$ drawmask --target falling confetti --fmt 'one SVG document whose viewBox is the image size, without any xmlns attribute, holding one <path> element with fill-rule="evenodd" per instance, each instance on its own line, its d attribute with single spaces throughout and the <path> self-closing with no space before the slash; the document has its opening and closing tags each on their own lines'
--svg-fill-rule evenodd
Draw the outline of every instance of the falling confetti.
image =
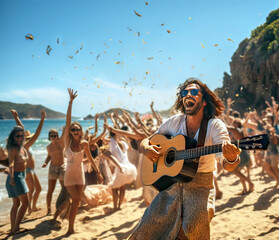
<svg viewBox="0 0 279 240">
<path fill-rule="evenodd" d="M 83 79 L 84 80 L 86 80 L 85 76 Z"/>
<path fill-rule="evenodd" d="M 232 39 L 228 38 L 227 40 L 233 42 L 234 42 Z"/>
<path fill-rule="evenodd" d="M 217 47 L 218 45 L 219 44 L 214 44 L 214 47 Z"/>
<path fill-rule="evenodd" d="M 141 15 L 134 10 L 134 12 L 138 17 L 142 17 L 142 15 Z"/>
<path fill-rule="evenodd" d="M 140 37 L 140 32 L 137 33 L 138 37 Z"/>
<path fill-rule="evenodd" d="M 100 54 L 98 54 L 96 58 L 97 62 L 99 60 Z"/>
<path fill-rule="evenodd" d="M 59 44 L 59 38 L 57 38 L 57 44 Z"/>
<path fill-rule="evenodd" d="M 239 94 L 235 94 L 236 97 L 239 97 Z"/>
<path fill-rule="evenodd" d="M 90 54 L 93 54 L 93 52 L 90 52 Z"/>
<path fill-rule="evenodd" d="M 147 43 L 143 40 L 145 39 L 142 39 L 143 44 Z"/>
<path fill-rule="evenodd" d="M 47 52 L 48 56 L 51 51 L 52 49 L 49 44 L 46 49 L 46 54 Z"/>
<path fill-rule="evenodd" d="M 168 29 L 167 31 L 170 35 L 171 32 L 172 31 Z"/>
<path fill-rule="evenodd" d="M 150 3 L 146 2 L 145 1 L 145 5 L 148 5 Z"/>
<path fill-rule="evenodd" d="M 189 17 L 189 21 L 190 20 L 193 18 Z"/>
<path fill-rule="evenodd" d="M 126 28 L 130 31 L 132 31 L 132 29 L 128 27 Z"/>
<path fill-rule="evenodd" d="M 76 54 L 80 51 L 78 50 L 74 53 Z"/>
<path fill-rule="evenodd" d="M 201 43 L 201 45 L 204 49 L 206 47 Z"/>
<path fill-rule="evenodd" d="M 81 50 L 83 49 L 83 43 L 81 43 L 80 51 Z"/>
<path fill-rule="evenodd" d="M 91 104 L 91 106 L 90 110 L 92 110 L 94 108 L 94 104 L 93 103 L 89 103 Z"/>
<path fill-rule="evenodd" d="M 122 43 L 121 39 L 120 41 L 119 39 L 119 43 Z"/>
<path fill-rule="evenodd" d="M 161 26 L 164 26 L 164 23 L 162 23 Z"/>
<path fill-rule="evenodd" d="M 201 59 L 204 61 L 206 61 L 206 58 Z"/>
<path fill-rule="evenodd" d="M 74 57 L 72 56 L 68 56 L 68 58 L 72 59 Z"/>
<path fill-rule="evenodd" d="M 150 60 L 154 59 L 154 57 L 149 57 L 146 59 Z"/>
<path fill-rule="evenodd" d="M 34 38 L 32 34 L 31 33 L 27 33 L 29 34 L 25 35 L 26 40 L 34 40 Z"/>
<path fill-rule="evenodd" d="M 120 61 L 116 62 L 114 63 L 116 64 L 120 64 Z"/>
<path fill-rule="evenodd" d="M 146 75 L 150 74 L 149 73 L 149 71 L 146 71 Z"/>
</svg>

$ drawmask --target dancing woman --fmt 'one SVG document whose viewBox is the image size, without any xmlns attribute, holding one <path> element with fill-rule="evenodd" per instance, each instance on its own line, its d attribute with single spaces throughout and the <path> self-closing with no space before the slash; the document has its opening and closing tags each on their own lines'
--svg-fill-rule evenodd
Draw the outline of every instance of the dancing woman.
<svg viewBox="0 0 279 240">
<path fill-rule="evenodd" d="M 86 157 L 90 162 L 97 173 L 98 179 L 100 183 L 102 180 L 102 176 L 93 159 L 90 153 L 89 145 L 87 141 L 83 139 L 82 127 L 79 122 L 75 122 L 71 123 L 71 119 L 72 105 L 73 101 L 77 96 L 77 92 L 75 92 L 71 89 L 68 89 L 70 99 L 67 112 L 65 131 L 65 152 L 67 160 L 67 164 L 66 169 L 64 180 L 64 184 L 72 200 L 72 204 L 69 216 L 69 225 L 67 234 L 71 234 L 75 233 L 74 228 L 74 223 L 78 208 L 82 198 L 85 184 L 85 179 L 82 161 L 85 153 Z"/>
</svg>

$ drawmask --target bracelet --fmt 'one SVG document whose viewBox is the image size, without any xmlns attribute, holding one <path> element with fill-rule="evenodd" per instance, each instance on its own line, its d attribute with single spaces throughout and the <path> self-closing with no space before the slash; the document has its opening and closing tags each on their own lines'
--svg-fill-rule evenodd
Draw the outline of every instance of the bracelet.
<svg viewBox="0 0 279 240">
<path fill-rule="evenodd" d="M 236 162 L 240 159 L 238 154 L 236 158 L 234 161 L 228 161 L 225 157 L 226 162 L 230 164 L 234 164 Z"/>
<path fill-rule="evenodd" d="M 69 104 L 71 104 L 73 103 L 69 101 Z"/>
</svg>

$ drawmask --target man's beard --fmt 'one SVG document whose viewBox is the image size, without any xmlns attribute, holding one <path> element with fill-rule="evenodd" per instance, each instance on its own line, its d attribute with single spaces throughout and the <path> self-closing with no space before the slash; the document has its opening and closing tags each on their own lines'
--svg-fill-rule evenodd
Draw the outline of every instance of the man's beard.
<svg viewBox="0 0 279 240">
<path fill-rule="evenodd" d="M 194 116 L 199 112 L 202 107 L 202 102 L 198 102 L 195 107 L 188 109 L 190 108 L 185 107 L 186 113 L 187 115 Z"/>
</svg>

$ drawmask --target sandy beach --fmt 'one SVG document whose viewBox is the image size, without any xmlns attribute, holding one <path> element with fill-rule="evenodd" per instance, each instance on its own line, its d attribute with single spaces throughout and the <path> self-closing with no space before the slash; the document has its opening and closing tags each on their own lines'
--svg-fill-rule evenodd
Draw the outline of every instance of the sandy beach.
<svg viewBox="0 0 279 240">
<path fill-rule="evenodd" d="M 251 178 L 255 186 L 254 192 L 244 195 L 237 195 L 242 189 L 238 179 L 232 173 L 226 173 L 220 177 L 219 182 L 220 188 L 223 192 L 223 198 L 216 201 L 216 213 L 211 223 L 211 239 L 219 240 L 226 239 L 262 239 L 267 240 L 279 239 L 279 215 L 278 211 L 279 207 L 279 189 L 274 189 L 275 181 L 268 177 L 263 178 L 260 167 L 251 168 Z M 144 200 L 142 197 L 142 188 L 138 189 L 131 189 L 126 192 L 126 201 L 123 205 L 122 210 L 112 213 L 106 213 L 107 207 L 112 207 L 112 203 L 91 208 L 86 205 L 80 208 L 76 220 L 75 226 L 77 233 L 72 235 L 65 235 L 68 225 L 67 220 L 63 220 L 61 228 L 56 228 L 50 224 L 51 216 L 45 216 L 46 208 L 26 217 L 21 227 L 30 229 L 30 231 L 12 236 L 7 235 L 10 226 L 8 220 L 0 226 L 0 239 L 22 239 L 26 240 L 33 239 L 100 239 L 114 240 L 127 239 L 138 223 L 146 208 Z"/>
</svg>

